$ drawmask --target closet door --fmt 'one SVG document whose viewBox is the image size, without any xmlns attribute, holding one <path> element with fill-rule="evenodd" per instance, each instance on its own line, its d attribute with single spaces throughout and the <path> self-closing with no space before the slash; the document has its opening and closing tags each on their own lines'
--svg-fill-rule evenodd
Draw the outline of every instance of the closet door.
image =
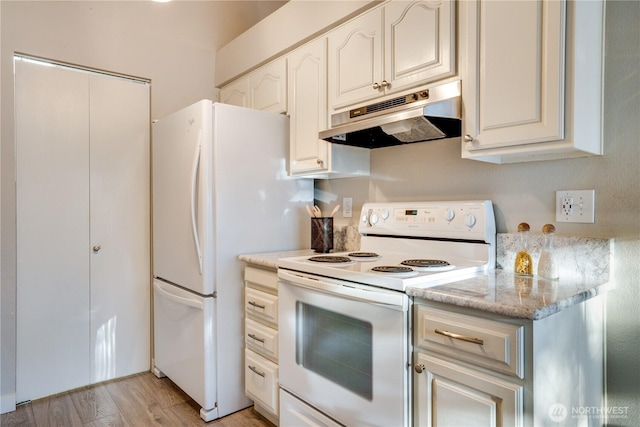
<svg viewBox="0 0 640 427">
<path fill-rule="evenodd" d="M 53 68 L 21 61 L 16 61 L 16 137 L 17 175 L 16 179 L 17 229 L 17 344 L 16 401 L 21 402 L 89 384 L 89 350 L 90 280 L 89 199 L 89 75 L 60 68 Z"/>
<path fill-rule="evenodd" d="M 33 399 L 94 383 L 148 370 L 150 366 L 150 127 L 149 84 L 105 75 L 21 61 L 16 61 L 17 224 L 18 265 L 17 270 L 17 402 Z"/>
<path fill-rule="evenodd" d="M 149 85 L 116 78 L 92 75 L 90 81 L 90 149 L 91 287 L 91 382 L 94 383 L 149 370 L 150 366 L 150 168 L 150 130 Z"/>
</svg>

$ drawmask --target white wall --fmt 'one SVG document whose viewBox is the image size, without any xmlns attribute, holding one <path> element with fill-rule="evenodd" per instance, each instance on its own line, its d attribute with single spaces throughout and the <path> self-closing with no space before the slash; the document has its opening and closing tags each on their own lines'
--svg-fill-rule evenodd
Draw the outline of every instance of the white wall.
<svg viewBox="0 0 640 427">
<path fill-rule="evenodd" d="M 149 1 L 0 1 L 0 8 L 0 50 L 1 166 L 1 222 L 0 357 L 0 394 L 3 410 L 6 402 L 11 401 L 15 385 L 15 272 L 16 268 L 15 221 L 13 106 L 13 53 L 18 52 L 103 70 L 151 79 L 151 118 L 159 118 L 203 98 L 215 99 L 216 93 L 213 82 L 216 50 L 283 3 L 282 1 L 252 1 L 232 2 L 210 1 L 185 1 L 166 3 L 156 3 Z"/>
<path fill-rule="evenodd" d="M 628 410 L 626 417 L 610 420 L 609 426 L 640 426 L 640 125 L 640 1 L 607 1 L 606 8 L 606 20 L 604 144 L 605 155 L 597 157 L 503 165 L 496 165 L 460 159 L 460 140 L 436 141 L 371 150 L 371 180 L 360 178 L 316 182 L 316 197 L 321 202 L 341 203 L 343 197 L 354 197 L 354 217 L 350 221 L 356 221 L 363 201 L 383 201 L 477 199 L 491 199 L 495 204 L 498 232 L 516 232 L 518 222 L 527 221 L 536 232 L 546 223 L 555 223 L 555 189 L 596 189 L 596 224 L 557 224 L 557 234 L 615 238 L 614 271 L 618 288 L 608 295 L 607 347 L 608 405 Z M 336 225 L 347 225 L 349 220 L 336 217 Z"/>
</svg>

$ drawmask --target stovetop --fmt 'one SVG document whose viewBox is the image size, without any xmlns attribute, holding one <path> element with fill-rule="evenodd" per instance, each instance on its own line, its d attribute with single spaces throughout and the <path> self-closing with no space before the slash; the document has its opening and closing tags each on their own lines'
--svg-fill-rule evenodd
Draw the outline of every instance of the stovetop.
<svg viewBox="0 0 640 427">
<path fill-rule="evenodd" d="M 368 203 L 363 206 L 359 224 L 361 238 L 361 250 L 279 259 L 278 268 L 405 292 L 407 287 L 428 287 L 442 284 L 495 267 L 495 223 L 491 201 L 451 202 Z M 436 267 L 426 268 L 420 266 L 423 260 L 435 263 Z M 404 265 L 404 261 L 417 261 L 418 265 Z M 347 262 L 332 262 L 336 257 Z M 402 271 L 395 271 L 398 266 Z"/>
<path fill-rule="evenodd" d="M 450 265 L 446 267 L 440 267 L 429 270 L 401 265 L 402 261 L 416 259 L 425 257 L 416 258 L 415 254 L 385 252 L 378 257 L 362 258 L 349 256 L 350 252 L 338 252 L 340 253 L 322 254 L 282 259 L 278 261 L 277 267 L 347 281 L 375 286 L 404 292 L 408 286 L 420 287 L 425 286 L 433 286 L 450 282 L 452 277 L 483 271 L 486 267 L 486 261 L 455 258 L 450 257 L 446 260 Z M 321 262 L 315 262 L 309 259 L 318 256 L 325 257 L 329 256 L 349 259 L 350 262 L 341 263 Z M 374 268 L 400 267 L 410 270 L 406 272 L 377 272 Z M 426 259 L 435 259 L 435 257 L 429 257 Z"/>
</svg>

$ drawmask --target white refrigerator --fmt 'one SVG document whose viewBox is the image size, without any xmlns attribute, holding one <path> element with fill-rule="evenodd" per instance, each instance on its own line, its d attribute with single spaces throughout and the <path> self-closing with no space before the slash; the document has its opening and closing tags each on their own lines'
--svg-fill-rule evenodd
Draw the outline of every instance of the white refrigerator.
<svg viewBox="0 0 640 427">
<path fill-rule="evenodd" d="M 206 422 L 250 406 L 252 402 L 244 395 L 243 282 L 242 265 L 237 256 L 242 254 L 307 248 L 310 242 L 310 227 L 305 208 L 313 199 L 313 180 L 289 178 L 286 173 L 289 122 L 286 116 L 203 100 L 153 123 L 152 160 L 153 182 L 154 340 L 154 373 L 159 377 L 167 376 L 201 406 L 200 415 Z"/>
</svg>

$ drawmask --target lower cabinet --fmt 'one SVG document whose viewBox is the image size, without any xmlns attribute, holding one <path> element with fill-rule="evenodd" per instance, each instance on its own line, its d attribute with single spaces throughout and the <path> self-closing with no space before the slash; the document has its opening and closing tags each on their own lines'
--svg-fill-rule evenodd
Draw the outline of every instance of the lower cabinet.
<svg viewBox="0 0 640 427">
<path fill-rule="evenodd" d="M 421 353 L 417 353 L 415 358 L 416 368 L 422 374 L 416 390 L 416 399 L 421 405 L 418 415 L 417 425 L 424 425 L 481 427 L 496 426 L 523 426 L 523 400 L 524 386 L 511 382 L 458 365 L 447 360 Z"/>
<path fill-rule="evenodd" d="M 245 394 L 254 401 L 254 408 L 274 424 L 279 425 L 278 337 L 277 312 L 278 314 L 277 275 L 276 270 L 268 270 L 247 265 L 245 271 Z"/>
<path fill-rule="evenodd" d="M 604 409 L 604 367 L 603 362 L 604 340 L 603 303 L 601 298 L 595 298 L 567 308 L 560 312 L 540 320 L 517 319 L 485 312 L 417 299 L 414 304 L 414 355 L 413 402 L 414 426 L 547 426 L 601 425 L 606 420 L 594 418 L 585 408 Z"/>
<path fill-rule="evenodd" d="M 257 410 L 259 405 L 271 415 L 278 416 L 278 365 L 266 359 L 253 351 L 246 349 L 245 364 L 245 391 L 248 397 L 254 400 L 254 404 Z M 269 415 L 269 419 L 273 418 Z M 258 410 L 262 413 L 264 411 Z"/>
</svg>

